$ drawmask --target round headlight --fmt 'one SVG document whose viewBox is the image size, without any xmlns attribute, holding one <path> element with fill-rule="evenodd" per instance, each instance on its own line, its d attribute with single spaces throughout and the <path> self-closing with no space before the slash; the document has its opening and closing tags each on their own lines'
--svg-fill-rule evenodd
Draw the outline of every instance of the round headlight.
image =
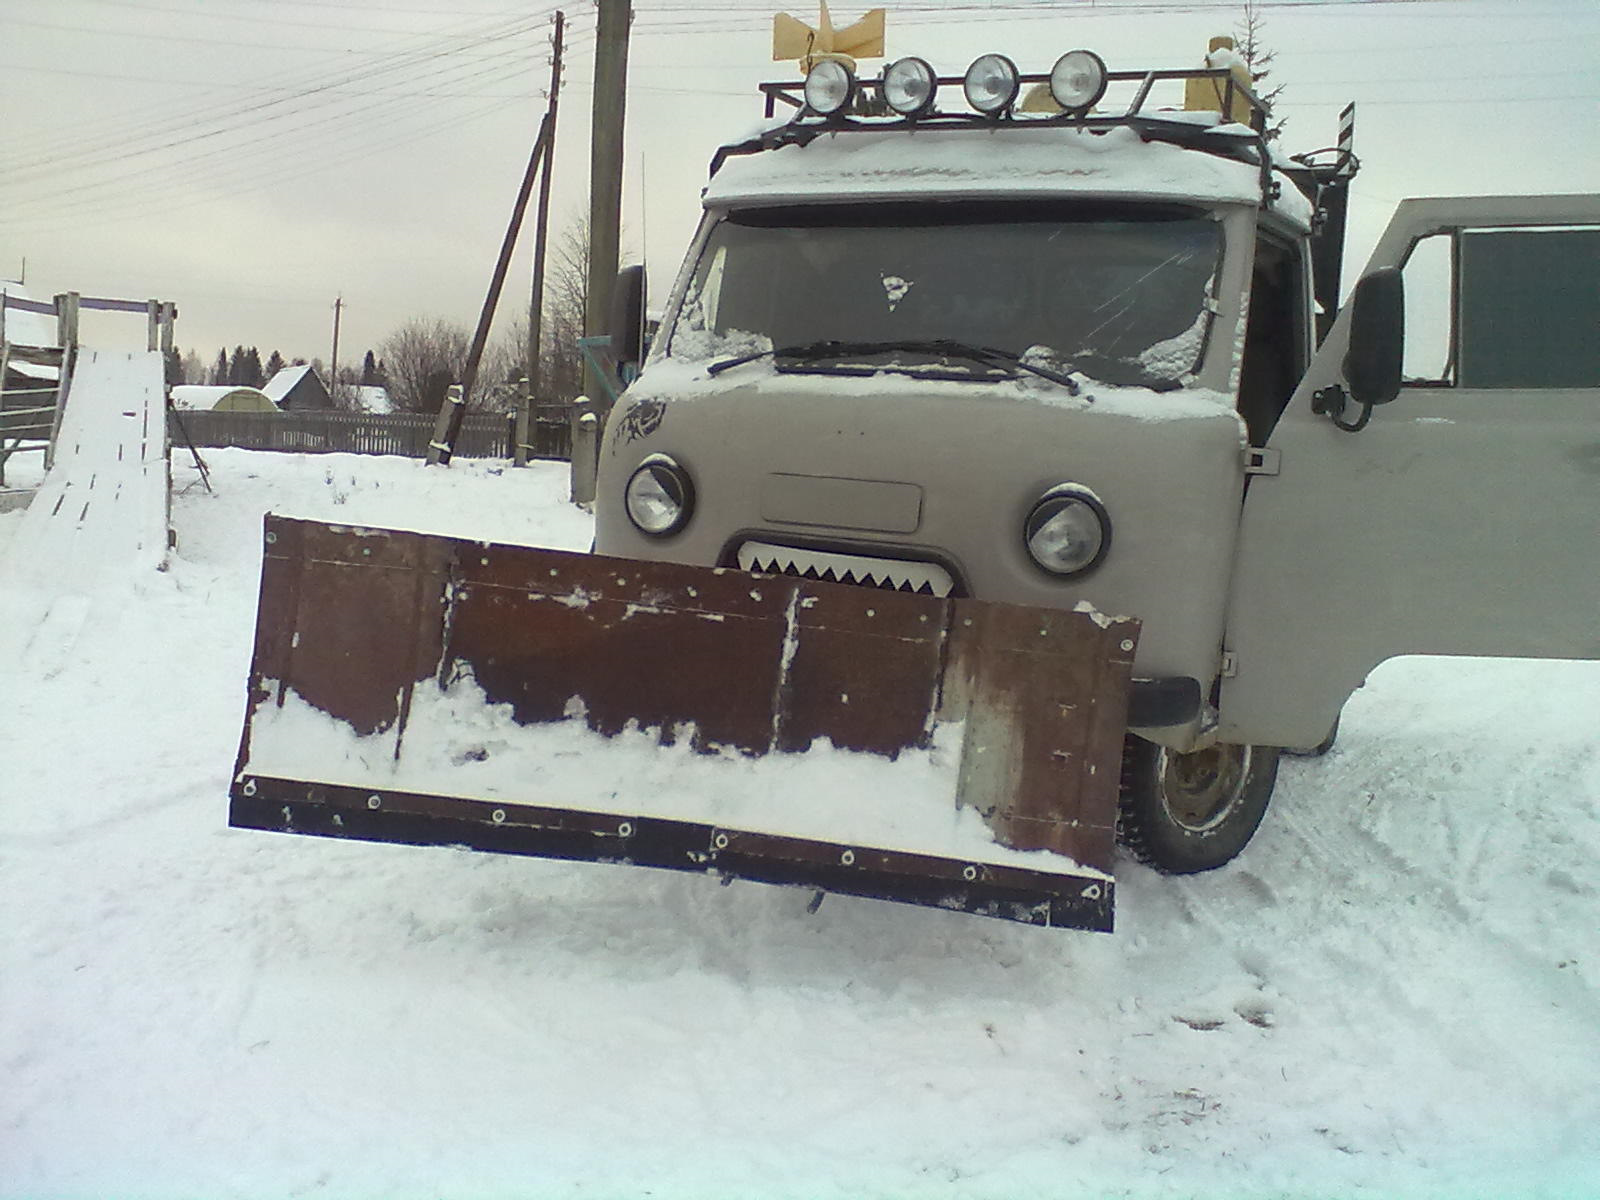
<svg viewBox="0 0 1600 1200">
<path fill-rule="evenodd" d="M 832 115 L 846 108 L 854 97 L 856 83 L 853 73 L 843 63 L 830 59 L 824 59 L 813 64 L 804 84 L 804 96 L 807 106 L 815 113 L 825 116 Z"/>
<path fill-rule="evenodd" d="M 677 532 L 687 523 L 693 509 L 693 489 L 689 476 L 676 462 L 666 455 L 656 454 L 645 459 L 628 480 L 625 490 L 625 505 L 629 518 L 640 531 L 650 536 L 664 536 Z"/>
<path fill-rule="evenodd" d="M 1029 555 L 1038 566 L 1053 575 L 1065 577 L 1080 574 L 1097 565 L 1108 551 L 1111 539 L 1111 527 L 1105 507 L 1094 493 L 1083 486 L 1071 483 L 1058 485 L 1047 491 L 1033 507 L 1025 523 L 1024 538 Z"/>
<path fill-rule="evenodd" d="M 1101 99 L 1106 89 L 1108 76 L 1105 62 L 1091 50 L 1072 50 L 1058 59 L 1051 71 L 1049 85 L 1052 96 L 1065 111 L 1085 112 Z"/>
<path fill-rule="evenodd" d="M 884 72 L 881 86 L 884 100 L 892 110 L 908 117 L 921 116 L 933 107 L 937 85 L 937 78 L 931 66 L 921 58 L 907 57 L 890 64 Z"/>
<path fill-rule="evenodd" d="M 969 67 L 964 77 L 963 87 L 968 103 L 983 115 L 997 115 L 1013 105 L 1019 91 L 1020 81 L 1016 65 L 1008 58 L 999 54 L 986 54 L 975 60 Z"/>
</svg>

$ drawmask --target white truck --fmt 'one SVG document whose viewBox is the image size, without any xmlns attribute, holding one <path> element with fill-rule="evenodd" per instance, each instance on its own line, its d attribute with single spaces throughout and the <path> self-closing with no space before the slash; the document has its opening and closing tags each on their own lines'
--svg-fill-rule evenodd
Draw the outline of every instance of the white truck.
<svg viewBox="0 0 1600 1200">
<path fill-rule="evenodd" d="M 698 230 L 646 356 L 639 307 L 622 307 L 612 347 L 638 374 L 606 421 L 598 459 L 595 573 L 668 581 L 627 611 L 689 612 L 663 625 L 674 651 L 642 653 L 619 615 L 584 631 L 585 658 L 557 688 L 591 699 L 585 680 L 615 677 L 657 726 L 709 721 L 706 696 L 673 689 L 708 652 L 675 632 L 751 614 L 708 611 L 694 583 L 756 574 L 802 581 L 790 598 L 788 638 L 730 650 L 717 680 L 760 676 L 744 706 L 777 731 L 799 613 L 857 584 L 852 633 L 896 594 L 930 605 L 905 619 L 973 628 L 976 601 L 1067 642 L 1115 627 L 1092 680 L 1055 687 L 1052 663 L 1034 664 L 1030 690 L 962 710 L 970 759 L 1004 743 L 1011 757 L 967 793 L 1005 845 L 1065 851 L 1093 870 L 1057 872 L 1062 886 L 1004 876 L 1000 866 L 901 861 L 864 880 L 869 847 L 809 844 L 778 869 L 707 824 L 703 851 L 643 847 L 648 798 L 627 797 L 628 851 L 500 845 L 479 828 L 471 845 L 710 870 L 1073 926 L 1110 928 L 1110 827 L 1135 856 L 1169 873 L 1213 869 L 1238 855 L 1264 817 L 1281 751 L 1326 749 L 1349 694 L 1381 661 L 1400 654 L 1600 656 L 1600 195 L 1406 200 L 1336 318 L 1350 147 L 1295 161 L 1267 141 L 1263 111 L 1228 69 L 1111 72 L 1089 51 L 1071 51 L 1038 76 L 986 54 L 957 78 L 904 58 L 865 84 L 838 62 L 820 62 L 802 85 L 767 85 L 768 123 L 716 155 Z M 835 744 L 906 691 L 893 636 L 840 649 L 825 686 Z M 390 826 L 332 827 L 329 793 L 292 814 L 240 754 L 236 823 L 395 840 Z M 933 700 L 909 719 L 911 745 L 951 700 L 983 689 L 949 675 L 968 655 L 953 633 L 934 644 Z M 1213 89 L 1209 108 L 1158 107 L 1164 86 Z M 849 660 L 884 686 L 868 704 L 836 681 Z M 288 678 L 258 647 L 257 697 Z M 481 670 L 491 649 L 460 646 L 442 658 Z M 1093 711 L 1094 749 L 1071 741 L 1074 715 Z M 532 722 L 596 709 L 570 705 L 518 711 Z M 984 633 L 977 648 L 1000 662 L 1002 635 Z M 513 692 L 542 670 L 522 655 Z M 1041 708 L 1067 722 L 1040 732 Z M 399 840 L 448 840 L 432 827 Z"/>
</svg>

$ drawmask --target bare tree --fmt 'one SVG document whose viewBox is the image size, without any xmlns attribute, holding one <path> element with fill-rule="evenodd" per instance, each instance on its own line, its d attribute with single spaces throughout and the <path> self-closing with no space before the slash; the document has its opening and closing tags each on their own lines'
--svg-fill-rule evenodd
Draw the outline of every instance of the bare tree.
<svg viewBox="0 0 1600 1200">
<path fill-rule="evenodd" d="M 1268 141 L 1279 137 L 1287 119 L 1273 120 L 1276 104 L 1284 89 L 1284 85 L 1280 84 L 1263 91 L 1263 83 L 1271 73 L 1270 68 L 1276 57 L 1276 52 L 1265 45 L 1264 34 L 1265 19 L 1256 0 L 1244 0 L 1242 23 L 1235 30 L 1237 51 L 1249 70 L 1252 89 L 1262 101 L 1267 111 L 1267 125 L 1265 136 Z"/>
<path fill-rule="evenodd" d="M 389 392 L 395 412 L 437 412 L 451 383 L 460 380 L 470 346 L 470 335 L 464 327 L 437 317 L 411 319 L 400 326 L 379 346 L 387 366 Z"/>
<path fill-rule="evenodd" d="M 388 391 L 395 411 L 437 413 L 451 384 L 462 381 L 473 337 L 465 326 L 437 317 L 411 319 L 399 327 L 378 347 L 385 364 Z M 467 403 L 470 411 L 507 411 L 515 401 L 512 386 L 521 373 L 522 353 L 501 340 L 487 350 L 477 372 L 477 380 Z"/>
<path fill-rule="evenodd" d="M 584 335 L 588 288 L 590 242 L 587 206 L 552 239 L 547 253 L 540 354 L 539 400 L 546 403 L 571 401 L 581 393 L 583 382 L 583 357 L 577 340 Z M 517 326 L 523 333 L 515 353 L 518 363 L 526 363 L 526 319 L 519 319 Z M 624 244 L 623 257 L 634 257 Z"/>
<path fill-rule="evenodd" d="M 547 257 L 541 343 L 540 401 L 570 401 L 580 394 L 582 386 L 582 358 L 578 340 L 584 333 L 590 251 L 589 223 L 586 211 L 552 241 Z"/>
</svg>

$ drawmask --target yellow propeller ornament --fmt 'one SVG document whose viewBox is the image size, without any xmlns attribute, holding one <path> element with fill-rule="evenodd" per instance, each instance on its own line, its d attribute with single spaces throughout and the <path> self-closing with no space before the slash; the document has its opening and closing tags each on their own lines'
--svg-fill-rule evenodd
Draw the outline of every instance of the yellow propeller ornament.
<svg viewBox="0 0 1600 1200">
<path fill-rule="evenodd" d="M 857 59 L 884 56 L 885 9 L 872 9 L 852 25 L 836 30 L 833 26 L 826 0 L 822 0 L 819 24 L 816 29 L 787 14 L 777 14 L 774 19 L 773 36 L 773 61 L 796 60 L 803 74 L 808 74 L 817 62 L 826 60 L 839 61 L 854 73 Z"/>
</svg>

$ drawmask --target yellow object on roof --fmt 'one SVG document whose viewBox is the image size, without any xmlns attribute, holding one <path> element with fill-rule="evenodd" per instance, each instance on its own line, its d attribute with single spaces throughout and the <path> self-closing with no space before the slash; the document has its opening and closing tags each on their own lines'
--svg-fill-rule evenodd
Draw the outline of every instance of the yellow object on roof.
<svg viewBox="0 0 1600 1200">
<path fill-rule="evenodd" d="M 1184 108 L 1189 111 L 1215 111 L 1223 114 L 1226 121 L 1249 125 L 1251 121 L 1252 110 L 1248 96 L 1252 83 L 1250 69 L 1236 50 L 1233 38 L 1225 35 L 1211 38 L 1205 65 L 1209 68 L 1228 68 L 1236 85 L 1230 106 L 1224 111 L 1227 83 L 1214 79 L 1189 79 L 1186 83 Z"/>
<path fill-rule="evenodd" d="M 834 29 L 826 0 L 822 0 L 819 25 L 815 28 L 787 14 L 777 14 L 774 19 L 773 40 L 773 61 L 796 60 L 802 72 L 808 74 L 815 62 L 830 59 L 842 62 L 853 70 L 857 59 L 884 56 L 885 9 L 872 9 L 856 22 L 842 29 Z"/>
</svg>

